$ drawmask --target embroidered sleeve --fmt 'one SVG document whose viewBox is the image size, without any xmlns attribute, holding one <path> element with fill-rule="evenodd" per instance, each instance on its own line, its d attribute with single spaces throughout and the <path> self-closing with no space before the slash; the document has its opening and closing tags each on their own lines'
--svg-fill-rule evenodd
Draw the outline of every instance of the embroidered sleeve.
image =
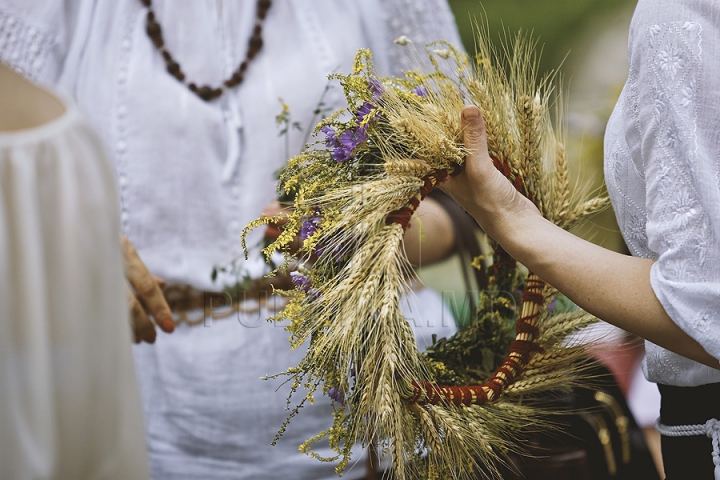
<svg viewBox="0 0 720 480">
<path fill-rule="evenodd" d="M 59 75 L 68 47 L 71 30 L 69 21 L 78 9 L 78 1 L 68 0 L 8 0 L 0 3 L 0 60 L 33 81 L 50 84 L 54 83 Z"/>
<path fill-rule="evenodd" d="M 382 4 L 390 38 L 391 41 L 404 36 L 418 49 L 422 50 L 427 43 L 439 40 L 445 40 L 458 47 L 462 48 L 462 43 L 459 36 L 453 15 L 446 0 L 384 0 Z M 389 60 L 393 74 L 398 74 L 402 71 L 416 68 L 416 59 L 400 46 L 396 46 L 388 52 Z"/>
<path fill-rule="evenodd" d="M 631 72 L 638 99 L 633 105 L 640 147 L 636 152 L 641 158 L 632 160 L 644 167 L 647 220 L 645 227 L 648 247 L 658 258 L 651 271 L 651 284 L 658 298 L 671 318 L 687 333 L 697 340 L 710 354 L 720 359 L 720 173 L 720 139 L 717 113 L 720 109 L 720 82 L 716 58 L 706 57 L 706 52 L 716 52 L 720 45 L 713 25 L 694 17 L 692 21 L 680 21 L 649 26 L 631 42 Z M 714 34 L 704 35 L 706 29 Z"/>
</svg>

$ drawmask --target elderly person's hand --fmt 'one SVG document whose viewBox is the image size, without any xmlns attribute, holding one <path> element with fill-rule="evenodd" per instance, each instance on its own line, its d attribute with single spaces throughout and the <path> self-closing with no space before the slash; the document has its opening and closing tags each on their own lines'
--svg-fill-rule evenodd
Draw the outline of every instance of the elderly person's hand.
<svg viewBox="0 0 720 480">
<path fill-rule="evenodd" d="M 134 247 L 125 235 L 121 235 L 122 249 L 125 262 L 125 274 L 128 281 L 128 298 L 131 316 L 131 322 L 135 343 L 141 342 L 154 343 L 156 336 L 155 324 L 149 319 L 151 315 L 156 324 L 166 333 L 171 333 L 174 329 L 175 324 L 171 314 L 171 310 L 162 292 L 163 281 L 151 275 L 147 268 L 139 257 Z"/>
</svg>

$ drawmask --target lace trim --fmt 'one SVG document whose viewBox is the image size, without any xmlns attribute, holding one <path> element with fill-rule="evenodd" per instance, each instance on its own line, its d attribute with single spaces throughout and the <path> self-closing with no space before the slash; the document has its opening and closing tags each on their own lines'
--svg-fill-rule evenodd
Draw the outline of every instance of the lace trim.
<svg viewBox="0 0 720 480">
<path fill-rule="evenodd" d="M 41 77 L 48 62 L 51 50 L 57 42 L 55 37 L 40 27 L 0 7 L 0 57 L 10 66 L 31 80 L 38 81 Z"/>
</svg>

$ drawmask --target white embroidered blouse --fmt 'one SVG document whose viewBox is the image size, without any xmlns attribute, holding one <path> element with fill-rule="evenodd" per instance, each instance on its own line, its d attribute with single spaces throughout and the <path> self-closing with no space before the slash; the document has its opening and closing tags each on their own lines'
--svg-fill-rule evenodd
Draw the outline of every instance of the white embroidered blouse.
<svg viewBox="0 0 720 480">
<path fill-rule="evenodd" d="M 712 355 L 720 359 L 720 6 L 715 0 L 640 0 L 631 24 L 629 40 L 629 77 L 608 125 L 605 140 L 605 177 L 619 224 L 632 255 L 658 260 L 651 269 L 651 286 L 669 316 Z M 699 364 L 647 342 L 646 347 L 645 374 L 650 381 L 677 386 L 693 386 L 720 381 L 720 371 Z"/>
</svg>

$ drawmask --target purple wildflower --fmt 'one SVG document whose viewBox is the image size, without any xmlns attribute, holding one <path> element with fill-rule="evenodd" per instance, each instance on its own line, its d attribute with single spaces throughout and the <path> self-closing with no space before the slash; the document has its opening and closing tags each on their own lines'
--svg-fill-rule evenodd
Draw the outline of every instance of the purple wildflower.
<svg viewBox="0 0 720 480">
<path fill-rule="evenodd" d="M 380 98 L 384 92 L 384 88 L 382 84 L 375 78 L 370 78 L 368 87 L 372 94 L 372 98 L 373 102 L 377 102 Z"/>
<path fill-rule="evenodd" d="M 331 155 L 334 160 L 339 163 L 343 163 L 349 160 L 352 156 L 352 149 L 344 147 L 336 147 L 333 151 Z"/>
<path fill-rule="evenodd" d="M 353 150 L 363 142 L 367 139 L 366 128 L 358 126 L 354 128 L 346 130 L 341 134 L 339 138 L 340 144 L 344 147 L 348 149 Z"/>
<path fill-rule="evenodd" d="M 331 387 L 328 392 L 328 395 L 331 399 L 340 404 L 344 404 L 344 392 L 338 387 Z"/>
<path fill-rule="evenodd" d="M 411 90 L 411 92 L 421 97 L 427 97 L 429 94 L 429 90 L 425 87 L 421 85 L 417 86 Z"/>
<path fill-rule="evenodd" d="M 301 240 L 305 240 L 311 236 L 319 229 L 321 222 L 321 218 L 320 214 L 318 210 L 316 210 L 315 215 L 308 217 L 304 219 L 301 226 L 300 233 Z"/>
<path fill-rule="evenodd" d="M 325 142 L 326 146 L 332 149 L 331 155 L 334 160 L 341 163 L 350 160 L 356 147 L 367 139 L 366 128 L 360 126 L 349 129 L 345 131 L 338 136 L 336 131 L 333 127 L 325 126 L 320 130 L 327 135 Z"/>
<path fill-rule="evenodd" d="M 330 148 L 335 148 L 339 146 L 339 143 L 337 139 L 336 132 L 334 128 L 326 124 L 321 130 L 326 136 L 325 145 Z"/>
<path fill-rule="evenodd" d="M 356 121 L 359 126 L 366 117 L 372 114 L 372 118 L 370 118 L 369 122 L 373 122 L 377 120 L 381 116 L 376 105 L 368 102 L 364 102 L 357 111 L 356 116 Z"/>
<path fill-rule="evenodd" d="M 310 289 L 306 291 L 307 295 L 306 299 L 307 299 L 312 302 L 320 298 L 320 290 L 316 288 L 310 288 Z"/>
<path fill-rule="evenodd" d="M 366 128 L 358 126 L 347 130 L 340 134 L 338 138 L 339 146 L 335 147 L 331 155 L 334 160 L 341 163 L 347 161 L 352 158 L 354 150 L 367 139 Z"/>
<path fill-rule="evenodd" d="M 307 293 L 311 290 L 311 286 L 312 282 L 309 276 L 301 274 L 300 272 L 294 271 L 290 273 L 291 280 L 298 290 L 301 290 Z"/>
</svg>

